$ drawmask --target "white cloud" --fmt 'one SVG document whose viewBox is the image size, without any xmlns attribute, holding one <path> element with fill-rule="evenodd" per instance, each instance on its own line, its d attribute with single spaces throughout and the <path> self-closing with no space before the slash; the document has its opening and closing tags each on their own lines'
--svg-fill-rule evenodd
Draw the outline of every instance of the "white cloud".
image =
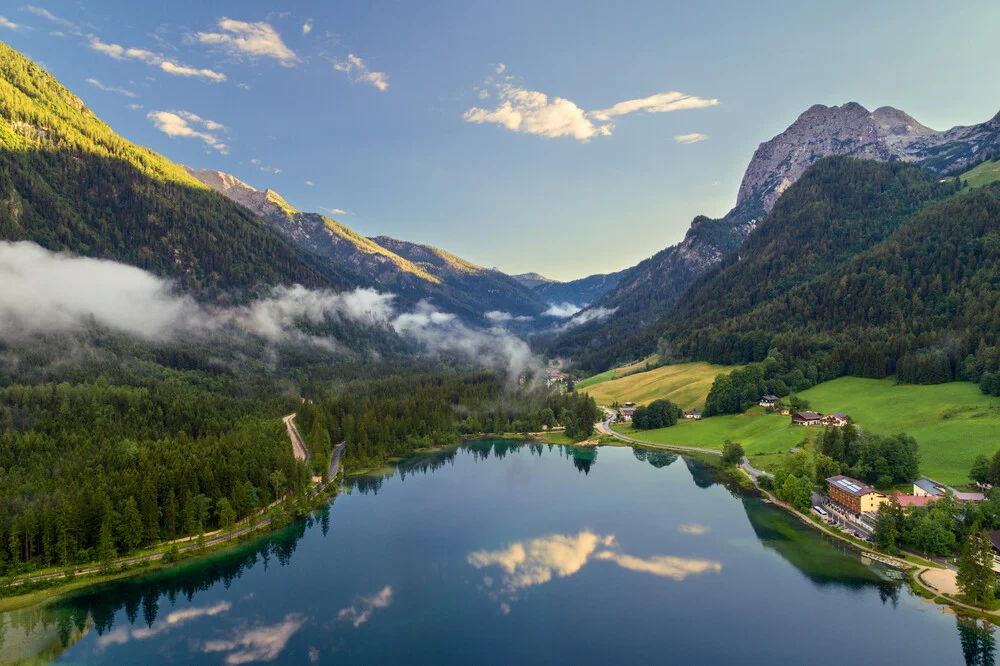
<svg viewBox="0 0 1000 666">
<path fill-rule="evenodd" d="M 54 31 L 49 33 L 50 36 L 60 38 L 65 36 L 65 33 L 64 33 L 60 31 Z"/>
<path fill-rule="evenodd" d="M 237 88 L 238 87 L 245 90 L 249 90 L 250 88 L 249 84 L 245 83 L 246 82 L 242 82 L 237 84 Z"/>
<path fill-rule="evenodd" d="M 104 635 L 98 638 L 97 643 L 98 650 L 102 650 L 114 645 L 123 645 L 132 640 L 145 640 L 164 633 L 181 626 L 192 620 L 210 616 L 215 616 L 227 612 L 233 607 L 229 601 L 221 601 L 211 606 L 201 607 L 192 607 L 176 610 L 167 615 L 164 621 L 158 622 L 150 627 L 142 627 L 134 628 L 122 627 Z"/>
<path fill-rule="evenodd" d="M 18 30 L 24 27 L 22 24 L 18 24 L 13 22 L 9 20 L 4 16 L 0 15 L 0 27 L 6 28 L 12 30 Z"/>
<path fill-rule="evenodd" d="M 393 592 L 391 586 L 386 586 L 375 595 L 367 597 L 358 597 L 352 605 L 339 611 L 337 615 L 337 619 L 343 621 L 350 621 L 355 628 L 366 622 L 370 619 L 375 610 L 386 608 L 391 605 Z"/>
<path fill-rule="evenodd" d="M 306 20 L 302 26 L 302 36 L 306 36 L 312 31 L 313 23 L 313 19 L 310 18 Z"/>
<path fill-rule="evenodd" d="M 348 211 L 338 208 L 334 208 L 320 207 L 323 211 L 330 215 L 347 215 Z"/>
<path fill-rule="evenodd" d="M 557 318 L 567 318 L 572 316 L 579 312 L 582 309 L 574 304 L 568 303 L 556 304 L 551 304 L 549 308 L 542 315 Z"/>
<path fill-rule="evenodd" d="M 488 591 L 491 600 L 498 601 L 504 599 L 515 600 L 519 590 L 546 583 L 557 577 L 562 578 L 576 574 L 590 561 L 595 560 L 612 562 L 625 569 L 680 581 L 692 575 L 721 571 L 722 563 L 711 560 L 666 556 L 643 558 L 621 553 L 614 535 L 599 535 L 587 529 L 575 535 L 550 535 L 528 541 L 516 542 L 505 549 L 497 551 L 475 551 L 466 556 L 468 563 L 478 569 L 498 565 L 504 572 L 500 591 Z M 499 605 L 501 613 L 508 614 L 511 606 L 505 601 Z M 486 576 L 483 581 L 487 588 L 492 588 L 492 579 Z"/>
<path fill-rule="evenodd" d="M 491 123 L 500 125 L 511 131 L 532 134 L 550 138 L 569 136 L 581 141 L 587 141 L 596 136 L 611 134 L 612 124 L 595 125 L 581 108 L 568 99 L 557 97 L 551 99 L 543 93 L 515 87 L 508 83 L 502 83 L 498 90 L 499 105 L 492 110 L 476 107 L 467 110 L 463 115 L 465 121 L 476 124 Z"/>
<path fill-rule="evenodd" d="M 203 119 L 199 116 L 190 112 L 182 111 L 150 111 L 147 115 L 157 129 L 171 137 L 192 138 L 199 138 L 207 145 L 223 154 L 228 154 L 229 148 L 214 132 L 227 130 L 224 126 L 212 120 Z M 201 130 L 195 127 L 200 126 Z"/>
<path fill-rule="evenodd" d="M 103 85 L 97 78 L 88 78 L 87 82 L 103 91 L 117 93 L 125 96 L 134 98 L 137 95 L 133 92 L 123 88 Z"/>
<path fill-rule="evenodd" d="M 26 11 L 35 15 L 69 28 L 76 28 L 76 25 L 72 22 L 54 15 L 46 9 L 29 5 L 23 8 Z"/>
<path fill-rule="evenodd" d="M 681 533 L 696 535 L 701 535 L 706 533 L 711 529 L 707 526 L 696 523 L 682 525 L 678 528 Z"/>
<path fill-rule="evenodd" d="M 684 144 L 691 144 L 703 141 L 709 137 L 700 133 L 688 133 L 690 134 L 675 135 L 674 139 L 677 143 Z"/>
<path fill-rule="evenodd" d="M 305 185 L 309 186 L 313 186 L 313 182 L 309 180 L 307 180 L 303 182 L 305 182 Z"/>
<path fill-rule="evenodd" d="M 140 104 L 134 103 L 133 104 L 129 104 L 128 107 L 131 110 L 140 110 L 144 108 L 144 106 Z"/>
<path fill-rule="evenodd" d="M 524 315 L 516 316 L 511 313 L 500 311 L 491 311 L 484 314 L 486 319 L 497 324 L 501 324 L 513 321 L 520 322 L 525 322 L 533 320 L 533 317 Z"/>
<path fill-rule="evenodd" d="M 88 38 L 92 49 L 116 59 L 121 60 L 130 59 L 140 61 L 157 68 L 169 74 L 178 76 L 203 78 L 215 82 L 226 81 L 226 75 L 207 69 L 201 69 L 177 63 L 160 55 L 144 49 L 124 47 L 118 44 L 104 42 L 94 35 L 89 35 Z"/>
<path fill-rule="evenodd" d="M 305 625 L 305 618 L 300 614 L 288 614 L 280 624 L 259 626 L 249 630 L 237 630 L 230 639 L 206 641 L 201 649 L 204 653 L 227 652 L 225 663 L 232 666 L 260 661 L 275 661 L 284 650 L 292 636 Z"/>
<path fill-rule="evenodd" d="M 389 86 L 387 76 L 385 73 L 370 70 L 365 62 L 359 57 L 352 53 L 344 60 L 333 60 L 333 65 L 336 70 L 346 73 L 355 81 L 363 82 L 371 85 L 383 92 L 387 90 Z"/>
<path fill-rule="evenodd" d="M 235 57 L 247 57 L 251 58 L 266 57 L 272 58 L 286 66 L 292 66 L 301 59 L 288 47 L 270 24 L 259 22 L 254 23 L 238 21 L 223 17 L 218 20 L 217 26 L 221 32 L 208 33 L 204 32 L 197 33 L 198 40 L 203 44 L 219 46 Z"/>
<path fill-rule="evenodd" d="M 623 568 L 680 581 L 692 575 L 707 573 L 721 573 L 722 565 L 718 561 L 668 556 L 656 556 L 649 558 L 641 558 L 625 554 L 608 551 L 603 551 L 596 554 L 596 559 L 612 561 Z"/>
<path fill-rule="evenodd" d="M 308 289 L 300 285 L 273 288 L 268 295 L 243 306 L 228 307 L 199 304 L 188 296 L 178 294 L 171 282 L 134 267 L 114 262 L 51 252 L 31 242 L 0 242 L 0 338 L 26 339 L 39 334 L 78 332 L 94 325 L 151 341 L 164 341 L 189 336 L 210 339 L 255 336 L 271 343 L 292 342 L 309 344 L 336 352 L 342 349 L 338 340 L 306 335 L 297 326 L 305 321 L 315 325 L 328 321 L 343 321 L 390 330 L 436 354 L 453 354 L 508 372 L 513 379 L 538 363 L 525 342 L 501 329 L 472 329 L 448 313 L 440 312 L 424 302 L 408 313 L 396 311 L 394 295 L 364 288 L 348 292 Z"/>
<path fill-rule="evenodd" d="M 556 331 L 564 331 L 582 325 L 591 321 L 604 319 L 610 316 L 616 312 L 618 308 L 612 308 L 596 307 L 581 311 L 562 325 L 556 327 Z"/>
<path fill-rule="evenodd" d="M 587 112 L 571 100 L 561 97 L 551 97 L 547 94 L 514 85 L 512 76 L 501 76 L 507 68 L 501 63 L 495 69 L 495 76 L 487 78 L 486 85 L 497 89 L 498 105 L 492 109 L 473 107 L 463 112 L 463 119 L 467 122 L 479 124 L 489 123 L 499 125 L 510 131 L 538 135 L 546 138 L 571 137 L 585 143 L 597 136 L 610 136 L 614 129 L 613 118 L 635 112 L 660 113 L 718 105 L 718 99 L 706 99 L 677 92 L 660 93 L 644 98 L 620 102 L 607 109 Z M 489 96 L 486 89 L 479 93 L 481 100 Z"/>
<path fill-rule="evenodd" d="M 644 111 L 648 113 L 660 113 L 709 107 L 719 104 L 719 99 L 706 99 L 674 91 L 664 93 L 660 93 L 644 98 L 630 100 L 618 103 L 608 109 L 591 112 L 593 118 L 600 121 L 607 121 L 614 117 L 640 111 Z"/>
</svg>

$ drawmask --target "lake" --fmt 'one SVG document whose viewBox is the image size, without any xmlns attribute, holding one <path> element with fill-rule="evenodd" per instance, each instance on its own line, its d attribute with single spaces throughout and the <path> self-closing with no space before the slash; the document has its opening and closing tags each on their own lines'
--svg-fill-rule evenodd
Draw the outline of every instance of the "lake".
<svg viewBox="0 0 1000 666">
<path fill-rule="evenodd" d="M 913 595 L 880 565 L 863 562 L 856 553 L 806 527 L 782 511 L 717 482 L 710 468 L 671 453 L 614 447 L 588 449 L 518 444 L 500 440 L 471 443 L 445 452 L 408 459 L 391 475 L 354 480 L 351 490 L 310 517 L 268 537 L 161 572 L 89 590 L 42 607 L 0 615 L 0 653 L 7 662 L 102 664 L 378 664 L 727 663 L 818 664 L 994 664 L 993 630 L 955 618 Z"/>
</svg>

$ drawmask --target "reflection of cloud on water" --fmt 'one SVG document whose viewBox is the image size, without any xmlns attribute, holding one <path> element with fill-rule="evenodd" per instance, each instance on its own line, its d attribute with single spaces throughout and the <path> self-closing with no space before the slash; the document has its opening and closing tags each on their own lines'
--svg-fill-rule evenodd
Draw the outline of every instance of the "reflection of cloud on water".
<svg viewBox="0 0 1000 666">
<path fill-rule="evenodd" d="M 668 556 L 655 556 L 645 559 L 618 552 L 615 535 L 602 536 L 586 529 L 575 535 L 550 535 L 528 541 L 516 542 L 505 549 L 496 551 L 474 551 L 467 556 L 467 562 L 478 569 L 490 566 L 500 566 L 504 571 L 501 590 L 513 601 L 518 590 L 548 582 L 555 577 L 567 577 L 576 573 L 593 559 L 613 562 L 623 568 L 680 581 L 691 575 L 721 571 L 722 565 L 718 561 Z M 500 607 L 503 614 L 510 613 L 510 605 L 504 601 Z M 483 580 L 487 588 L 492 587 L 493 579 L 486 575 Z M 496 592 L 489 592 L 490 598 L 498 602 L 500 595 Z"/>
<path fill-rule="evenodd" d="M 612 561 L 624 568 L 635 571 L 643 572 L 680 581 L 691 575 L 713 572 L 717 573 L 721 571 L 722 566 L 720 562 L 670 556 L 656 556 L 646 559 L 610 551 L 603 551 L 596 554 L 597 559 Z"/>
<path fill-rule="evenodd" d="M 391 586 L 386 586 L 375 595 L 367 597 L 358 597 L 352 605 L 339 611 L 337 615 L 337 620 L 350 621 L 355 628 L 368 621 L 375 610 L 391 606 L 393 592 Z"/>
<path fill-rule="evenodd" d="M 575 574 L 587 561 L 599 545 L 610 547 L 614 541 L 614 536 L 602 537 L 586 529 L 575 536 L 563 535 L 552 535 L 525 542 L 516 542 L 506 549 L 498 551 L 477 551 L 468 555 L 468 562 L 477 569 L 497 564 L 507 572 L 503 580 L 505 588 L 512 590 L 547 582 L 555 575 L 563 577 Z"/>
<path fill-rule="evenodd" d="M 300 614 L 290 614 L 285 616 L 283 622 L 273 625 L 258 626 L 251 629 L 237 630 L 230 639 L 208 641 L 204 643 L 201 649 L 204 653 L 227 652 L 225 663 L 233 666 L 258 661 L 272 661 L 278 658 L 293 635 L 300 630 L 305 623 L 305 617 Z"/>
<path fill-rule="evenodd" d="M 707 533 L 710 528 L 704 525 L 696 523 L 682 525 L 678 528 L 681 533 L 696 535 L 701 535 Z"/>
<path fill-rule="evenodd" d="M 132 639 L 139 640 L 148 639 L 198 618 L 217 615 L 228 611 L 232 608 L 232 604 L 226 600 L 210 606 L 192 607 L 171 612 L 165 619 L 164 623 L 158 623 L 151 627 L 141 627 L 137 628 L 121 627 L 105 634 L 97 640 L 97 645 L 100 650 L 113 645 L 123 645 Z"/>
</svg>

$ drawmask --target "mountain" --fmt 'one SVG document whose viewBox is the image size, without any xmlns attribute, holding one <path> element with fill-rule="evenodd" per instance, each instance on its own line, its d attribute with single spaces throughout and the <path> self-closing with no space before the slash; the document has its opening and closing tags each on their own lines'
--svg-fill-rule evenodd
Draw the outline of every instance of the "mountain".
<svg viewBox="0 0 1000 666">
<path fill-rule="evenodd" d="M 31 240 L 51 250 L 70 250 L 81 255 L 119 261 L 174 279 L 182 288 L 196 293 L 251 290 L 260 285 L 300 283 L 309 286 L 347 286 L 350 282 L 332 266 L 321 267 L 245 209 L 202 186 L 177 165 L 154 152 L 126 141 L 115 133 L 51 75 L 8 46 L 0 42 L 0 240 Z"/>
<path fill-rule="evenodd" d="M 548 281 L 538 284 L 532 288 L 535 294 L 546 303 L 552 305 L 569 303 L 579 307 L 584 307 L 592 303 L 617 285 L 626 271 L 621 271 L 613 273 L 594 275 L 579 279 L 566 282 Z"/>
<path fill-rule="evenodd" d="M 525 274 L 513 275 L 512 277 L 517 280 L 522 284 L 530 289 L 540 286 L 556 282 L 536 272 L 523 273 Z"/>
<path fill-rule="evenodd" d="M 913 162 L 934 173 L 963 169 L 978 161 L 978 157 L 1000 147 L 1000 114 L 985 123 L 938 132 L 921 124 L 904 112 L 891 107 L 880 107 L 872 113 L 859 104 L 852 102 L 839 106 L 815 105 L 802 114 L 787 130 L 758 147 L 745 173 L 737 199 L 737 208 L 749 202 L 757 203 L 768 212 L 783 192 L 800 177 L 809 166 L 820 158 L 831 155 L 842 155 L 871 160 Z"/>
<path fill-rule="evenodd" d="M 188 173 L 202 183 L 249 209 L 306 251 L 338 270 L 353 277 L 357 284 L 394 292 L 403 298 L 414 302 L 426 298 L 432 299 L 437 305 L 471 320 L 482 320 L 487 312 L 502 311 L 518 316 L 534 317 L 542 311 L 542 303 L 531 291 L 516 280 L 498 271 L 482 268 L 437 248 L 401 241 L 387 237 L 367 238 L 327 216 L 299 211 L 272 189 L 258 190 L 229 174 L 203 169 L 195 170 L 185 167 Z"/>
<path fill-rule="evenodd" d="M 665 249 L 624 273 L 617 286 L 596 300 L 591 307 L 595 313 L 614 311 L 610 317 L 596 318 L 557 337 L 549 346 L 550 353 L 575 357 L 586 370 L 594 371 L 650 353 L 656 347 L 656 333 L 647 327 L 660 323 L 693 282 L 742 244 L 789 187 L 815 162 L 830 155 L 843 155 L 888 162 L 911 162 L 934 174 L 954 173 L 978 162 L 1000 148 L 1000 114 L 985 123 L 938 132 L 924 126 L 903 112 L 886 106 L 871 112 L 854 102 L 838 106 L 815 105 L 805 112 L 784 132 L 759 146 L 746 170 L 735 206 L 723 219 L 695 218 L 682 243 Z"/>
<path fill-rule="evenodd" d="M 728 364 L 763 360 L 773 348 L 788 358 L 807 359 L 813 372 L 878 377 L 896 374 L 905 381 L 930 382 L 974 378 L 982 371 L 997 371 L 1000 322 L 1000 183 L 956 192 L 955 180 L 941 180 L 916 166 L 831 157 L 814 164 L 777 202 L 772 212 L 737 251 L 697 282 L 660 327 L 677 354 Z"/>
</svg>

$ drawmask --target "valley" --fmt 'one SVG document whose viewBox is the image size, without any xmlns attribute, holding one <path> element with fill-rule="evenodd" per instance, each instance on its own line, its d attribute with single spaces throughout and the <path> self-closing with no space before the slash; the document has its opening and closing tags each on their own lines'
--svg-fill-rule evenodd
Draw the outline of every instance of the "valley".
<svg viewBox="0 0 1000 666">
<path fill-rule="evenodd" d="M 862 15 L 841 7 L 758 8 L 632 2 L 572 15 L 546 1 L 524 8 L 329 6 L 311 1 L 282 9 L 221 1 L 217 7 L 29 5 L 0 14 L 0 663 L 733 663 L 997 663 L 994 632 L 1000 621 L 1000 107 L 982 51 L 994 7 L 974 7 L 975 22 L 909 5 Z M 840 652 L 822 647 L 844 634 L 853 638 Z M 943 51 L 962 65 L 943 75 Z"/>
</svg>

